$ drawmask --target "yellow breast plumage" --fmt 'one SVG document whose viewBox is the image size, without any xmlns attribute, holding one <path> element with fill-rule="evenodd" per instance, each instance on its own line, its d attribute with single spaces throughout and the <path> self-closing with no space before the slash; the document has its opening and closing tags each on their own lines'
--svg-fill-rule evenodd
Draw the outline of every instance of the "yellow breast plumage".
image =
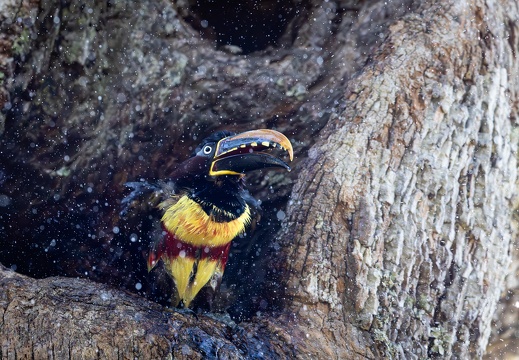
<svg viewBox="0 0 519 360">
<path fill-rule="evenodd" d="M 177 202 L 172 205 L 169 201 L 163 205 L 165 211 L 162 220 L 163 224 L 168 231 L 174 234 L 184 242 L 188 243 L 195 246 L 207 246 L 218 247 L 226 244 L 245 231 L 246 226 L 250 223 L 251 219 L 250 207 L 247 204 L 243 213 L 238 217 L 233 220 L 226 222 L 218 222 L 208 215 L 199 204 L 186 195 L 179 198 Z M 215 211 L 223 211 L 216 208 Z"/>
</svg>

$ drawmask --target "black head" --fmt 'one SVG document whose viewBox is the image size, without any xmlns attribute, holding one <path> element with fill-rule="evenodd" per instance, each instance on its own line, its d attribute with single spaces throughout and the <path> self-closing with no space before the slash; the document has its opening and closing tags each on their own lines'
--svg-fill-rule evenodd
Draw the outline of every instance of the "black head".
<svg viewBox="0 0 519 360">
<path fill-rule="evenodd" d="M 289 140 L 282 134 L 274 130 L 262 129 L 237 134 L 227 131 L 216 132 L 203 140 L 196 148 L 192 157 L 180 164 L 172 175 L 172 180 L 176 182 L 179 186 L 192 187 L 203 182 L 217 183 L 224 179 L 231 179 L 236 182 L 244 176 L 246 172 L 269 167 L 279 167 L 290 170 L 289 166 L 283 161 L 269 152 L 275 148 L 288 152 L 291 161 L 293 157 L 293 151 Z"/>
</svg>

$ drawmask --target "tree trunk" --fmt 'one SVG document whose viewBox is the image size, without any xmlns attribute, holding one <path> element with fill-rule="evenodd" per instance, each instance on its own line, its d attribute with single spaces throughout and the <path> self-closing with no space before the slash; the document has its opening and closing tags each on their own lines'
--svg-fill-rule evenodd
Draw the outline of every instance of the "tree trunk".
<svg viewBox="0 0 519 360">
<path fill-rule="evenodd" d="M 263 358 L 482 358 L 491 332 L 491 322 L 517 252 L 512 252 L 516 239 L 517 115 L 519 5 L 514 1 L 341 1 L 295 0 L 283 3 L 265 0 L 250 6 L 239 2 L 223 10 L 216 3 L 187 1 L 28 1 L 0 2 L 0 263 L 35 278 L 58 276 L 37 280 L 0 267 L 0 358 Z M 126 180 L 166 177 L 204 136 L 218 129 L 244 130 L 263 127 L 276 128 L 289 136 L 295 147 L 294 171 L 287 175 L 274 172 L 253 175 L 247 180 L 254 195 L 261 200 L 264 213 L 253 234 L 237 241 L 225 276 L 226 306 L 231 317 L 168 312 L 143 296 L 151 287 L 142 255 L 148 247 L 136 224 L 127 223 L 117 215 Z M 494 341 L 513 336 L 501 324 Z M 497 358 L 518 346 L 493 347 Z M 505 301 L 504 314 L 517 303 Z"/>
</svg>

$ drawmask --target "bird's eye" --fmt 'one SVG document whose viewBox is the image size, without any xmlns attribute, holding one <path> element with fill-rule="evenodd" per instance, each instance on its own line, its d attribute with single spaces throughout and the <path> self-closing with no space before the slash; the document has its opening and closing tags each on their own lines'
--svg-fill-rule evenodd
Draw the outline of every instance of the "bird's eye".
<svg viewBox="0 0 519 360">
<path fill-rule="evenodd" d="M 205 147 L 204 145 L 203 152 L 203 153 L 207 155 L 211 153 L 212 151 L 212 147 L 208 145 L 206 145 Z"/>
</svg>

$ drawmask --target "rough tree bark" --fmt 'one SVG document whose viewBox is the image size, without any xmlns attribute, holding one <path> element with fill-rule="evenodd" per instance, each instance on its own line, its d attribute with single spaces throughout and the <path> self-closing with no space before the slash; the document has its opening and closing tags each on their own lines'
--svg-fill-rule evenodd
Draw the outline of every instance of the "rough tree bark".
<svg viewBox="0 0 519 360">
<path fill-rule="evenodd" d="M 0 262 L 31 277 L 62 276 L 36 280 L 0 266 L 0 358 L 86 358 L 405 358 L 475 358 L 483 356 L 491 331 L 491 322 L 513 261 L 519 259 L 516 247 L 517 115 L 519 5 L 514 1 L 343 1 L 295 0 L 280 7 L 266 0 L 248 9 L 250 26 L 260 26 L 251 38 L 279 33 L 278 39 L 257 38 L 267 48 L 226 46 L 216 27 L 218 11 L 213 19 L 205 4 L 187 1 L 130 1 L 86 2 L 25 0 L 0 2 Z M 241 130 L 272 126 L 290 136 L 295 145 L 296 161 L 291 175 L 257 174 L 248 179 L 255 195 L 263 200 L 265 212 L 255 234 L 245 238 L 233 255 L 235 269 L 246 263 L 239 276 L 226 272 L 231 303 L 238 301 L 246 319 L 237 324 L 221 317 L 195 316 L 166 312 L 158 304 L 122 290 L 147 289 L 141 243 L 128 241 L 133 230 L 116 216 L 126 179 L 165 177 L 204 135 L 222 128 Z M 510 320 L 496 330 L 495 342 L 503 341 Z M 518 350 L 511 342 L 507 349 L 493 347 L 499 356 Z M 506 315 L 515 305 L 509 296 L 500 311 Z M 226 14 L 230 23 L 243 24 L 243 19 Z M 252 23 L 254 15 L 268 25 Z"/>
</svg>

